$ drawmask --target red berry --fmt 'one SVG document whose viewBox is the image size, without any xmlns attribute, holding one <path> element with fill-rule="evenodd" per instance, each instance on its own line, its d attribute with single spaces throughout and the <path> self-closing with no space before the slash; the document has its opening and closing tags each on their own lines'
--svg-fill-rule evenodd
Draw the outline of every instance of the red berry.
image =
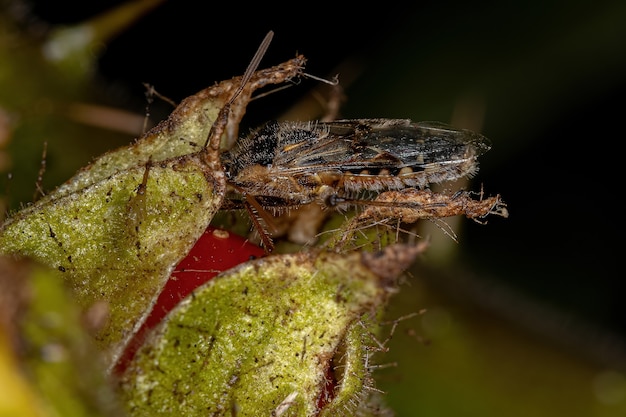
<svg viewBox="0 0 626 417">
<path fill-rule="evenodd" d="M 264 250 L 258 246 L 251 243 L 242 237 L 221 229 L 209 227 L 198 240 L 189 253 L 177 266 L 161 292 L 150 314 L 137 332 L 130 341 L 115 367 L 115 373 L 122 374 L 136 352 L 143 343 L 149 331 L 153 329 L 177 304 L 199 286 L 205 283 L 220 273 L 251 259 L 264 256 Z"/>
</svg>

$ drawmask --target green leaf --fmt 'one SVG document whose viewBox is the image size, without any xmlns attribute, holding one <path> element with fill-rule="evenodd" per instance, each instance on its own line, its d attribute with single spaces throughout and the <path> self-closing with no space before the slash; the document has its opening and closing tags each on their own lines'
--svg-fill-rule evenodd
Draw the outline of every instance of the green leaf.
<svg viewBox="0 0 626 417">
<path fill-rule="evenodd" d="M 225 177 L 218 154 L 219 143 L 223 130 L 236 137 L 238 124 L 253 91 L 267 84 L 279 83 L 298 75 L 304 62 L 301 56 L 281 65 L 254 73 L 225 114 L 226 119 L 218 118 L 221 110 L 242 82 L 241 76 L 220 83 L 184 100 L 168 118 L 130 146 L 105 154 L 46 197 L 9 218 L 0 228 L 0 253 L 28 257 L 60 271 L 75 292 L 79 304 L 86 309 L 95 303 L 107 302 L 110 314 L 109 319 L 96 336 L 99 345 L 105 353 L 108 366 L 112 366 L 121 353 L 125 344 L 139 327 L 175 266 L 189 251 L 221 206 L 225 189 Z M 215 123 L 216 128 L 210 139 L 210 132 Z"/>
<path fill-rule="evenodd" d="M 396 245 L 381 253 L 373 255 L 354 252 L 347 254 L 304 252 L 288 255 L 277 255 L 246 263 L 219 276 L 201 287 L 177 306 L 138 353 L 122 378 L 122 396 L 132 416 L 180 415 L 247 416 L 270 415 L 299 416 L 326 415 L 350 415 L 358 409 L 366 415 L 379 413 L 380 404 L 369 402 L 372 382 L 369 373 L 371 333 L 365 323 L 378 314 L 395 288 L 397 273 L 408 266 L 418 251 L 415 247 Z M 398 253 L 405 254 L 398 263 Z"/>
</svg>

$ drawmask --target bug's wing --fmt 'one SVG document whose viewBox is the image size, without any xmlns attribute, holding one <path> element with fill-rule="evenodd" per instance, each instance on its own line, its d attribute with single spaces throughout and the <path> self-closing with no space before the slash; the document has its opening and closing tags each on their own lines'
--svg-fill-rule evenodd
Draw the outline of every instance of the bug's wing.
<svg viewBox="0 0 626 417">
<path fill-rule="evenodd" d="M 336 171 L 343 172 L 373 171 L 385 169 L 393 173 L 407 166 L 415 171 L 422 171 L 434 165 L 459 163 L 471 159 L 475 159 L 490 148 L 489 141 L 481 135 L 470 131 L 457 129 L 439 123 L 414 123 L 409 120 L 399 119 L 356 119 L 354 120 L 343 120 L 326 123 L 296 124 L 284 124 L 282 133 L 272 169 L 284 174 L 302 172 Z"/>
</svg>

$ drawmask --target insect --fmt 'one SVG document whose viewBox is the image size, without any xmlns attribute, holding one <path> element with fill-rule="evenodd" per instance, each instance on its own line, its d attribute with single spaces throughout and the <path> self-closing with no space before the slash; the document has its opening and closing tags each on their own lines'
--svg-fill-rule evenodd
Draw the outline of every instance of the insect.
<svg viewBox="0 0 626 417">
<path fill-rule="evenodd" d="M 478 169 L 478 157 L 490 149 L 490 141 L 480 134 L 467 130 L 456 129 L 439 123 L 415 123 L 406 119 L 354 119 L 329 122 L 271 122 L 239 140 L 235 147 L 221 155 L 229 187 L 223 208 L 254 207 L 259 215 L 265 209 L 280 209 L 316 203 L 324 207 L 331 207 L 348 204 L 371 204 L 374 197 L 382 191 L 413 188 L 424 189 L 434 184 L 474 175 Z"/>
<path fill-rule="evenodd" d="M 474 175 L 478 169 L 478 157 L 490 149 L 490 142 L 482 135 L 466 130 L 455 129 L 439 123 L 415 123 L 405 119 L 356 119 L 328 122 L 271 122 L 239 141 L 235 147 L 221 156 L 231 189 L 229 195 L 230 203 L 235 205 L 247 196 L 252 196 L 264 207 L 290 207 L 316 202 L 328 207 L 359 197 L 365 192 L 375 192 L 408 188 L 426 188 L 432 184 Z"/>
</svg>

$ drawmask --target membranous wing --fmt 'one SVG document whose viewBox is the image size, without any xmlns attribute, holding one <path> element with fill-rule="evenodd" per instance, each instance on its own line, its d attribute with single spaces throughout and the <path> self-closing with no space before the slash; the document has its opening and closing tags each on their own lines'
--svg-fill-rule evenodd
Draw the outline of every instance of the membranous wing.
<svg viewBox="0 0 626 417">
<path fill-rule="evenodd" d="M 336 187 L 338 194 L 412 187 L 424 188 L 431 184 L 473 175 L 478 169 L 477 158 L 490 148 L 489 141 L 481 135 L 467 130 L 462 130 L 435 123 L 416 123 L 403 119 L 356 119 L 325 122 L 272 122 L 240 141 L 236 148 L 224 155 L 224 163 L 232 181 L 252 193 L 283 198 L 279 194 L 291 193 L 289 198 L 295 197 L 296 187 L 287 186 L 290 178 L 300 185 L 301 193 L 310 195 L 301 201 L 315 199 L 320 186 Z M 255 177 L 264 185 L 253 184 Z M 283 191 L 272 189 L 279 184 Z"/>
</svg>

